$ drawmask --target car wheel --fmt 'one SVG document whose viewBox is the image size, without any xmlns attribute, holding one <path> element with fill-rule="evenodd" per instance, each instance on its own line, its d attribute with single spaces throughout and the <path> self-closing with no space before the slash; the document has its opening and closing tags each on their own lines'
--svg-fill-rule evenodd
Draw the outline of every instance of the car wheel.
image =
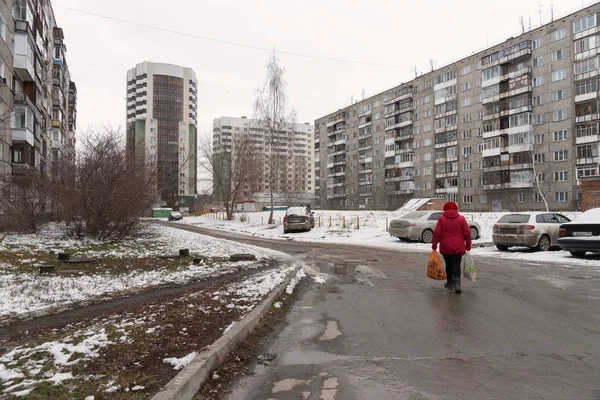
<svg viewBox="0 0 600 400">
<path fill-rule="evenodd" d="M 284 228 L 283 233 L 286 234 L 289 232 L 288 230 Z"/>
<path fill-rule="evenodd" d="M 537 247 L 536 245 L 536 250 L 541 251 L 549 251 L 551 248 L 551 243 L 550 238 L 546 235 L 542 235 L 539 240 Z"/>
<path fill-rule="evenodd" d="M 477 228 L 473 226 L 474 227 L 470 227 L 471 237 L 472 240 L 474 240 L 478 239 L 478 235 L 479 233 Z"/>
<path fill-rule="evenodd" d="M 500 245 L 496 245 L 497 249 L 501 251 L 507 251 L 509 247 L 507 246 Z"/>
<path fill-rule="evenodd" d="M 422 232 L 422 238 L 421 238 L 424 243 L 431 243 L 433 238 L 433 231 L 429 230 L 431 229 L 427 229 Z"/>
<path fill-rule="evenodd" d="M 586 253 L 586 251 L 570 251 L 570 254 L 574 257 L 584 257 Z"/>
</svg>

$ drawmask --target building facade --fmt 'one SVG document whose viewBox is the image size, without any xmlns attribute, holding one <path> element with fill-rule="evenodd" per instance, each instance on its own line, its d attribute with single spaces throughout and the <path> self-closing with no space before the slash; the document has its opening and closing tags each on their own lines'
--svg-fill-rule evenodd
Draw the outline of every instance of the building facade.
<svg viewBox="0 0 600 400">
<path fill-rule="evenodd" d="M 66 48 L 62 29 L 58 28 L 50 0 L 1 0 L 0 5 L 0 109 L 0 174 L 19 174 L 27 170 L 37 170 L 44 174 L 50 171 L 52 164 L 65 160 L 65 154 L 73 156 L 75 151 L 74 129 L 72 133 L 72 141 L 67 140 L 68 113 L 75 113 L 76 103 L 69 104 L 67 100 L 71 83 L 69 71 L 66 61 Z"/>
<path fill-rule="evenodd" d="M 445 199 L 457 202 L 464 211 L 534 210 L 541 209 L 565 210 L 581 207 L 580 178 L 599 175 L 598 84 L 600 65 L 600 2 L 475 54 L 321 118 L 315 121 L 316 192 L 321 206 L 335 208 L 376 208 L 395 209 L 413 196 Z"/>
<path fill-rule="evenodd" d="M 300 203 L 304 204 L 313 203 L 315 184 L 313 142 L 314 144 L 314 127 L 308 123 L 304 124 L 295 123 L 287 125 L 286 129 L 276 133 L 274 138 L 275 144 L 272 150 L 267 142 L 265 126 L 255 119 L 228 117 L 222 117 L 213 120 L 213 147 L 215 155 L 221 152 L 235 152 L 235 137 L 241 135 L 251 135 L 252 144 L 260 151 L 264 168 L 263 176 L 254 188 L 246 188 L 246 192 L 252 192 L 253 199 L 264 204 L 270 190 L 269 167 L 275 165 L 269 161 L 276 157 L 282 161 L 277 168 L 278 175 L 273 182 L 273 191 L 278 205 L 290 205 L 290 203 Z"/>
<path fill-rule="evenodd" d="M 197 195 L 197 82 L 195 72 L 191 69 L 169 64 L 144 62 L 127 72 L 127 125 L 126 138 L 130 156 L 156 166 L 157 180 L 163 203 L 174 208 L 187 203 L 190 197 Z"/>
</svg>

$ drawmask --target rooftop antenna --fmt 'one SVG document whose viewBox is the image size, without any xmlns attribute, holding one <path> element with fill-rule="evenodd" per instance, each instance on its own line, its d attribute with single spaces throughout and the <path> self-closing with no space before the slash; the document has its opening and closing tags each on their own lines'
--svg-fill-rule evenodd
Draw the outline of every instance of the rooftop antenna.
<svg viewBox="0 0 600 400">
<path fill-rule="evenodd" d="M 555 20 L 554 19 L 554 12 L 553 5 L 551 5 L 551 21 Z"/>
<path fill-rule="evenodd" d="M 540 23 L 540 27 L 542 24 L 542 13 L 543 5 L 541 4 L 539 4 L 539 13 Z"/>
<path fill-rule="evenodd" d="M 415 74 L 415 78 L 419 77 L 418 76 L 417 68 L 415 65 L 414 70 Z"/>
<path fill-rule="evenodd" d="M 434 60 L 432 59 L 430 59 L 430 64 L 431 70 L 433 73 L 434 69 Z"/>
<path fill-rule="evenodd" d="M 524 20 L 522 16 L 520 18 L 520 22 L 522 30 L 522 34 L 524 34 L 525 33 Z"/>
<path fill-rule="evenodd" d="M 531 31 L 532 27 L 531 21 L 531 17 L 529 17 L 529 31 Z"/>
<path fill-rule="evenodd" d="M 363 88 L 362 93 L 362 100 L 366 99 L 365 98 L 365 91 Z"/>
</svg>

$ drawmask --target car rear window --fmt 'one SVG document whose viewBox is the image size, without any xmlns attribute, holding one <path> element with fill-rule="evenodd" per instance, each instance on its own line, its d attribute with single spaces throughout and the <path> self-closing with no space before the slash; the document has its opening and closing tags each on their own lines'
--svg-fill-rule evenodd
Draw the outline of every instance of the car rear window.
<svg viewBox="0 0 600 400">
<path fill-rule="evenodd" d="M 497 223 L 526 223 L 530 220 L 530 215 L 526 214 L 509 214 L 503 216 L 499 219 Z"/>
<path fill-rule="evenodd" d="M 307 213 L 305 208 L 301 207 L 291 207 L 293 208 L 289 208 L 286 213 L 288 215 L 306 215 Z"/>
<path fill-rule="evenodd" d="M 423 212 L 412 212 L 410 213 L 405 215 L 400 218 L 404 219 L 417 219 L 421 217 L 426 214 Z"/>
</svg>

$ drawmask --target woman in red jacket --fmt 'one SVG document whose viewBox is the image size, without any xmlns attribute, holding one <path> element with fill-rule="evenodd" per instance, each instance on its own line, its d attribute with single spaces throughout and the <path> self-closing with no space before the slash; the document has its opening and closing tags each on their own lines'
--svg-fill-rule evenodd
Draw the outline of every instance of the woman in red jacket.
<svg viewBox="0 0 600 400">
<path fill-rule="evenodd" d="M 468 224 L 463 216 L 458 213 L 458 207 L 456 203 L 452 202 L 446 202 L 443 207 L 444 213 L 439 219 L 435 228 L 432 243 L 432 249 L 437 250 L 438 242 L 440 245 L 440 252 L 443 256 L 446 268 L 447 282 L 443 285 L 450 290 L 454 289 L 455 293 L 461 293 L 461 261 L 462 257 L 466 252 L 471 250 L 471 233 Z"/>
</svg>

